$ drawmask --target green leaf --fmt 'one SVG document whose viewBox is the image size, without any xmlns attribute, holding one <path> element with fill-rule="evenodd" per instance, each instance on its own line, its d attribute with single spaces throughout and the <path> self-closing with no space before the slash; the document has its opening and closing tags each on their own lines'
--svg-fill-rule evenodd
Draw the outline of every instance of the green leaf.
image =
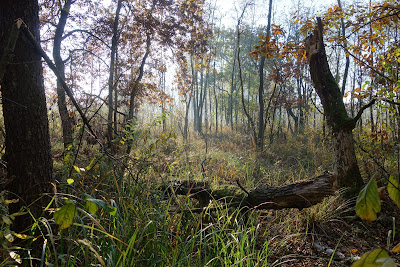
<svg viewBox="0 0 400 267">
<path fill-rule="evenodd" d="M 10 217 L 14 217 L 15 219 L 15 217 L 24 215 L 28 213 L 29 212 L 17 212 L 12 214 L 11 213 Z"/>
<path fill-rule="evenodd" d="M 111 207 L 102 200 L 93 198 L 89 195 L 85 195 L 85 200 L 88 201 L 89 201 L 104 209 L 104 211 L 108 213 L 113 216 L 116 214 L 117 208 L 113 207 Z M 95 213 L 90 212 L 93 214 Z"/>
<path fill-rule="evenodd" d="M 76 216 L 76 208 L 74 204 L 70 203 L 68 204 L 66 204 L 57 211 L 54 214 L 54 219 L 57 224 L 60 225 L 60 229 L 65 229 L 71 226 Z"/>
<path fill-rule="evenodd" d="M 357 198 L 356 207 L 356 214 L 363 220 L 372 221 L 376 220 L 378 214 L 381 210 L 381 204 L 378 192 L 377 184 L 374 178 L 371 179 L 360 192 Z"/>
<path fill-rule="evenodd" d="M 80 168 L 78 166 L 74 165 L 73 166 L 76 171 L 76 172 L 80 174 L 81 172 Z"/>
<path fill-rule="evenodd" d="M 97 159 L 95 158 L 93 158 L 88 166 L 85 167 L 85 171 L 89 171 L 96 165 L 97 161 Z"/>
<path fill-rule="evenodd" d="M 90 200 L 92 199 L 87 199 L 85 203 L 85 209 L 90 212 L 88 213 L 95 214 L 98 210 L 98 205 L 92 201 Z"/>
<path fill-rule="evenodd" d="M 351 265 L 353 267 L 380 267 L 395 267 L 396 265 L 394 261 L 389 256 L 387 252 L 383 249 L 376 249 L 374 250 L 366 253 L 362 255 L 362 257 Z"/>
<path fill-rule="evenodd" d="M 2 215 L 2 221 L 8 225 L 11 225 L 12 223 L 12 221 L 10 217 L 5 215 Z"/>
<path fill-rule="evenodd" d="M 390 197 L 396 204 L 400 209 L 400 192 L 399 190 L 400 186 L 398 181 L 395 177 L 391 175 L 389 180 L 388 189 L 387 187 L 388 191 Z"/>
<path fill-rule="evenodd" d="M 376 261 L 377 264 L 381 264 L 378 266 L 385 267 L 396 267 L 398 266 L 391 257 L 384 257 L 386 258 L 381 258 L 377 260 Z"/>
<path fill-rule="evenodd" d="M 68 180 L 67 178 L 67 182 L 70 186 L 70 184 L 74 183 L 74 179 L 70 178 Z"/>
<path fill-rule="evenodd" d="M 115 207 L 109 207 L 109 210 L 108 211 L 110 215 L 115 216 L 117 211 L 117 208 Z"/>
</svg>

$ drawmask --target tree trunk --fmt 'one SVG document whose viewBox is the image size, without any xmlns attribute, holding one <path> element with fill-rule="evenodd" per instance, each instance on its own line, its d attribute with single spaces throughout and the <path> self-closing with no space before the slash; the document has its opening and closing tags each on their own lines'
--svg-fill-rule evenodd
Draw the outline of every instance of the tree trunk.
<svg viewBox="0 0 400 267">
<path fill-rule="evenodd" d="M 166 131 L 166 116 L 165 101 L 162 101 L 161 105 L 162 127 L 162 132 L 165 133 Z M 161 74 L 161 82 L 160 86 L 163 93 L 165 94 L 165 71 L 162 71 Z"/>
<path fill-rule="evenodd" d="M 298 132 L 296 133 L 303 133 L 304 131 L 304 103 L 305 94 L 302 93 L 302 84 L 303 82 L 301 76 L 300 77 L 296 79 L 297 86 L 298 102 L 299 113 L 298 122 Z"/>
<path fill-rule="evenodd" d="M 331 172 L 327 172 L 322 175 L 290 184 L 276 187 L 260 186 L 247 192 L 239 183 L 238 186 L 230 185 L 211 185 L 206 182 L 184 181 L 175 181 L 171 184 L 163 185 L 159 189 L 170 195 L 184 195 L 198 200 L 201 207 L 207 206 L 212 199 L 226 203 L 231 208 L 248 208 L 261 210 L 264 209 L 274 209 L 276 210 L 288 208 L 296 208 L 301 209 L 310 207 L 322 201 L 327 196 L 334 194 L 333 183 L 337 176 Z M 203 209 L 199 209 L 201 212 Z"/>
<path fill-rule="evenodd" d="M 139 85 L 142 78 L 144 74 L 144 68 L 148 55 L 150 54 L 151 38 L 150 34 L 148 32 L 146 39 L 146 51 L 142 59 L 141 66 L 140 64 L 138 77 L 134 81 L 132 90 L 130 93 L 129 107 L 129 111 L 127 119 L 127 125 L 126 130 L 128 134 L 128 139 L 129 141 L 130 139 L 130 133 L 131 135 L 133 125 L 132 122 L 134 116 L 135 104 L 135 99 L 137 96 L 139 89 Z M 126 154 L 130 155 L 129 154 L 131 150 L 131 143 L 132 142 L 128 141 L 127 144 Z M 154 3 L 153 5 L 152 9 L 153 7 L 154 9 Z"/>
<path fill-rule="evenodd" d="M 122 0 L 118 0 L 118 1 L 113 27 L 113 34 L 112 38 L 110 67 L 108 85 L 109 90 L 108 99 L 108 109 L 107 132 L 107 143 L 108 147 L 112 147 L 113 133 L 113 91 L 115 87 L 114 77 L 115 59 L 117 49 L 118 41 L 118 32 L 119 16 L 122 5 Z"/>
<path fill-rule="evenodd" d="M 186 105 L 184 123 L 184 132 L 183 136 L 185 141 L 187 141 L 188 135 L 189 116 L 190 103 L 192 99 L 192 97 L 191 96 L 187 96 L 186 101 Z"/>
<path fill-rule="evenodd" d="M 213 90 L 215 106 L 215 133 L 218 134 L 218 101 L 216 91 L 216 73 L 215 62 L 214 60 L 213 77 Z M 211 102 L 211 99 L 210 100 Z"/>
<path fill-rule="evenodd" d="M 118 99 L 118 88 L 117 84 L 116 84 L 113 89 L 114 93 L 114 98 L 113 100 L 114 104 L 113 117 L 113 121 L 114 133 L 116 137 L 118 134 L 118 106 L 119 108 Z M 116 48 L 115 58 L 114 71 L 114 76 L 117 77 L 118 77 L 118 45 Z"/>
<path fill-rule="evenodd" d="M 65 91 L 62 86 L 59 80 L 57 78 L 57 100 L 58 108 L 61 120 L 61 124 L 63 132 L 63 137 L 64 149 L 66 149 L 72 144 L 73 140 L 73 121 L 69 114 L 66 104 L 66 98 Z M 68 17 L 70 8 L 72 1 L 66 1 L 64 6 L 61 11 L 60 19 L 55 32 L 53 50 L 53 54 L 54 62 L 59 72 L 64 80 L 65 82 L 65 66 L 63 61 L 61 57 L 61 47 L 62 37 Z"/>
<path fill-rule="evenodd" d="M 363 108 L 355 118 L 349 118 L 343 102 L 343 97 L 340 89 L 330 70 L 327 59 L 323 42 L 322 29 L 322 23 L 319 17 L 318 22 L 313 34 L 306 38 L 306 46 L 307 56 L 309 60 L 311 78 L 317 93 L 320 98 L 328 124 L 332 131 L 333 146 L 335 155 L 334 170 L 338 175 L 336 186 L 340 187 L 349 187 L 351 192 L 355 192 L 361 188 L 363 182 L 356 159 L 352 131 L 355 127 L 357 121 L 361 114 Z"/>
<path fill-rule="evenodd" d="M 37 219 L 42 213 L 43 209 L 50 201 L 52 190 L 52 159 L 50 149 L 50 143 L 45 94 L 43 83 L 43 73 L 41 61 L 41 57 L 24 35 L 20 34 L 15 47 L 11 64 L 6 67 L 4 77 L 1 81 L 3 105 L 3 111 L 6 134 L 6 158 L 9 183 L 6 188 L 10 193 L 10 198 L 20 197 L 19 203 L 10 205 L 10 213 L 16 212 L 24 206 L 29 206 L 32 215 Z M 9 32 L 17 18 L 22 18 L 36 38 L 40 39 L 39 28 L 38 3 L 34 0 L 22 0 L 18 1 L 10 0 L 0 2 L 0 48 L 5 47 L 9 36 Z M 30 215 L 16 217 L 12 227 L 18 233 L 30 226 L 33 222 Z"/>
<path fill-rule="evenodd" d="M 259 106 L 258 127 L 258 131 L 256 143 L 258 152 L 261 153 L 264 147 L 264 134 L 265 130 L 264 123 L 264 71 L 265 57 L 263 56 L 262 55 L 261 60 L 259 66 L 259 83 L 258 98 Z"/>
<path fill-rule="evenodd" d="M 356 157 L 354 146 L 354 142 L 352 130 L 346 129 L 342 129 L 337 131 L 332 131 L 332 139 L 335 159 L 333 167 L 339 178 L 337 182 L 337 187 L 345 187 L 357 189 L 361 189 L 363 183 L 357 162 Z"/>
<path fill-rule="evenodd" d="M 349 56 L 346 52 L 346 57 L 345 70 L 343 76 L 342 87 L 341 91 L 343 96 L 345 93 L 346 85 L 348 74 L 349 67 L 350 61 Z M 344 19 L 342 16 L 341 21 L 341 28 L 342 32 L 341 32 L 343 40 L 343 43 L 344 49 L 347 49 L 347 42 L 346 38 L 345 27 Z M 341 10 L 343 10 L 342 7 L 341 2 L 342 1 L 338 0 L 338 5 Z"/>
<path fill-rule="evenodd" d="M 266 57 L 262 56 L 260 61 L 259 68 L 259 88 L 258 92 L 259 104 L 259 113 L 258 134 L 256 142 L 258 150 L 260 153 L 263 151 L 264 145 L 264 135 L 266 126 L 265 125 L 265 121 L 264 116 L 266 116 L 264 106 L 264 72 L 265 58 Z M 269 3 L 268 21 L 267 28 L 267 36 L 270 36 L 271 34 L 270 30 L 271 26 L 272 10 L 272 0 L 270 0 Z"/>
<path fill-rule="evenodd" d="M 233 130 L 233 94 L 236 88 L 235 87 L 234 78 L 235 80 L 235 72 L 236 58 L 237 48 L 235 48 L 234 52 L 234 56 L 232 65 L 231 82 L 230 92 L 229 96 L 228 109 L 228 120 L 231 127 L 232 132 Z"/>
</svg>

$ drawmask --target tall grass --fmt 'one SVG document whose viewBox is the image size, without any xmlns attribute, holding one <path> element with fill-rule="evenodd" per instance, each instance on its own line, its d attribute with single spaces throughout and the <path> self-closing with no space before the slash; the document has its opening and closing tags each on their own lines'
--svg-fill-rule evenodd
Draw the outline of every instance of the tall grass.
<svg viewBox="0 0 400 267">
<path fill-rule="evenodd" d="M 158 189 L 158 185 L 166 180 L 206 179 L 215 183 L 231 183 L 238 180 L 248 188 L 264 183 L 276 185 L 301 179 L 318 173 L 319 168 L 325 168 L 328 159 L 321 157 L 323 147 L 311 146 L 312 140 L 299 143 L 297 139 L 289 140 L 286 145 L 278 144 L 268 147 L 258 167 L 247 136 L 236 135 L 233 142 L 210 137 L 207 152 L 203 138 L 196 138 L 189 141 L 190 151 L 185 150 L 185 146 L 171 134 L 153 137 L 146 131 L 142 131 L 138 145 L 132 152 L 133 159 L 128 165 L 124 175 L 120 174 L 112 158 L 96 155 L 96 165 L 84 172 L 73 171 L 74 185 L 69 185 L 64 181 L 61 186 L 55 202 L 61 207 L 67 199 L 76 205 L 76 217 L 73 224 L 68 229 L 59 230 L 52 219 L 39 218 L 31 237 L 41 236 L 34 241 L 34 245 L 43 247 L 41 259 L 42 266 L 264 266 L 283 265 L 291 260 L 289 255 L 293 253 L 289 248 L 290 242 L 300 242 L 305 240 L 315 222 L 336 218 L 325 214 L 332 214 L 331 203 L 324 203 L 307 213 L 296 211 L 280 211 L 265 216 L 259 212 L 230 209 L 214 199 L 200 214 L 190 211 L 197 203 L 186 196 L 165 198 L 166 193 Z M 92 215 L 86 208 L 87 195 L 93 198 L 99 210 Z M 262 179 L 257 180 L 254 174 L 257 167 L 261 169 Z M 85 164 L 91 161 L 85 158 Z"/>
</svg>

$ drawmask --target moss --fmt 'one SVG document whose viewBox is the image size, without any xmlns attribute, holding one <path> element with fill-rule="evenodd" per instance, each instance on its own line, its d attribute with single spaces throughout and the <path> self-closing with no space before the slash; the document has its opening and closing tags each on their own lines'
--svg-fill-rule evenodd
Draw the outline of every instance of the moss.
<svg viewBox="0 0 400 267">
<path fill-rule="evenodd" d="M 239 201 L 247 197 L 247 194 L 237 186 L 235 185 L 213 185 L 212 187 L 212 191 L 214 198 L 219 199 L 219 198 L 228 197 L 232 197 L 234 201 L 235 200 Z"/>
</svg>

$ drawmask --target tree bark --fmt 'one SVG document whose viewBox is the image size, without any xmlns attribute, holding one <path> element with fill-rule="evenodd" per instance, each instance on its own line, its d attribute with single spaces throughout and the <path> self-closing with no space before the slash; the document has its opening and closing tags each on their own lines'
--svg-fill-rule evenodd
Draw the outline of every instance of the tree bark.
<svg viewBox="0 0 400 267">
<path fill-rule="evenodd" d="M 10 193 L 10 198 L 21 198 L 18 203 L 10 205 L 10 213 L 16 212 L 25 206 L 29 206 L 31 212 L 36 219 L 41 215 L 44 207 L 49 203 L 52 191 L 51 183 L 54 181 L 52 175 L 52 159 L 50 149 L 50 143 L 45 94 L 43 82 L 43 73 L 40 55 L 32 44 L 24 35 L 20 34 L 15 46 L 12 63 L 5 68 L 4 78 L 0 81 L 2 90 L 4 124 L 6 132 L 6 151 L 5 158 L 7 162 L 7 168 L 9 183 L 6 188 Z M 0 49 L 3 50 L 9 37 L 9 32 L 16 19 L 21 18 L 27 25 L 37 40 L 39 40 L 39 28 L 38 3 L 34 0 L 6 1 L 0 1 Z M 30 215 L 17 216 L 12 226 L 16 232 L 21 232 L 33 223 Z"/>
<path fill-rule="evenodd" d="M 259 66 L 259 88 L 258 92 L 259 104 L 259 114 L 258 133 L 256 142 L 258 150 L 261 154 L 264 148 L 264 137 L 266 125 L 265 124 L 265 120 L 264 116 L 268 116 L 265 114 L 264 103 L 264 73 L 265 57 L 261 55 L 261 58 Z M 271 36 L 270 27 L 271 29 L 272 7 L 272 0 L 270 0 L 269 3 L 268 21 L 267 28 L 267 36 Z"/>
<path fill-rule="evenodd" d="M 310 207 L 320 202 L 326 197 L 334 194 L 333 184 L 337 176 L 331 172 L 327 172 L 322 175 L 290 184 L 276 187 L 260 186 L 247 192 L 239 183 L 238 186 L 230 185 L 224 185 L 212 186 L 206 182 L 184 181 L 175 181 L 171 184 L 162 186 L 159 188 L 166 193 L 172 193 L 178 195 L 186 195 L 199 201 L 201 207 L 207 206 L 212 199 L 226 203 L 232 208 L 240 208 L 244 207 L 261 210 L 268 209 L 274 209 L 276 210 L 288 208 L 296 208 L 301 209 Z"/>
<path fill-rule="evenodd" d="M 112 148 L 113 132 L 113 91 L 115 88 L 114 76 L 115 60 L 118 42 L 118 37 L 119 33 L 118 32 L 119 16 L 122 5 L 122 0 L 118 0 L 118 2 L 114 20 L 113 29 L 112 43 L 111 48 L 111 54 L 110 67 L 108 85 L 109 90 L 108 99 L 108 109 L 107 132 L 107 143 L 108 147 Z"/>
<path fill-rule="evenodd" d="M 58 108 L 61 120 L 61 124 L 63 132 L 63 137 L 64 149 L 66 149 L 72 144 L 73 138 L 73 121 L 69 114 L 66 104 L 66 100 L 65 91 L 60 82 L 57 78 L 57 100 Z M 64 6 L 61 11 L 60 19 L 55 32 L 53 47 L 53 54 L 54 62 L 59 72 L 64 80 L 65 82 L 65 66 L 61 56 L 61 43 L 63 39 L 63 35 L 70 8 L 72 1 L 66 1 Z"/>
<path fill-rule="evenodd" d="M 234 83 L 235 77 L 236 59 L 237 49 L 238 51 L 237 46 L 234 51 L 233 62 L 232 64 L 231 81 L 230 91 L 228 105 L 228 117 L 231 128 L 232 132 L 233 130 L 233 95 L 236 89 L 235 82 Z"/>
<path fill-rule="evenodd" d="M 336 183 L 336 187 L 346 187 L 350 188 L 350 192 L 354 193 L 362 187 L 363 181 L 360 173 L 355 154 L 354 143 L 352 131 L 355 127 L 357 120 L 361 115 L 351 119 L 348 115 L 343 102 L 343 96 L 339 87 L 330 70 L 324 46 L 322 32 L 322 20 L 318 18 L 318 23 L 312 35 L 306 38 L 306 46 L 307 56 L 309 60 L 311 78 L 313 82 L 314 86 L 323 106 L 328 125 L 332 131 L 333 145 L 335 158 L 334 167 L 334 171 L 338 176 Z"/>
<path fill-rule="evenodd" d="M 144 74 L 144 68 L 147 58 L 148 57 L 150 53 L 151 39 L 150 33 L 148 33 L 146 39 L 146 51 L 142 59 L 141 66 L 140 64 L 138 76 L 134 81 L 132 90 L 130 93 L 129 107 L 129 111 L 127 119 L 127 126 L 126 128 L 127 132 L 128 140 L 131 140 L 130 137 L 132 131 L 133 123 L 134 114 L 135 106 L 135 98 L 136 98 L 139 91 L 139 86 L 142 78 Z M 128 155 L 130 154 L 132 142 L 128 141 L 127 145 L 126 154 Z M 154 5 L 153 3 L 153 7 L 154 9 Z"/>
<path fill-rule="evenodd" d="M 345 27 L 344 18 L 342 17 L 340 21 L 341 21 L 341 32 L 343 40 L 343 45 L 345 50 L 346 56 L 345 70 L 343 76 L 342 84 L 342 88 L 341 90 L 343 96 L 345 93 L 347 79 L 350 62 L 349 56 L 346 52 L 347 48 L 347 42 L 345 32 Z M 342 1 L 338 0 L 338 5 L 341 11 L 342 9 L 343 11 L 342 7 L 341 2 Z"/>
<path fill-rule="evenodd" d="M 216 92 L 216 73 L 215 62 L 214 60 L 213 77 L 213 90 L 215 106 L 215 133 L 218 134 L 218 100 Z"/>
</svg>

